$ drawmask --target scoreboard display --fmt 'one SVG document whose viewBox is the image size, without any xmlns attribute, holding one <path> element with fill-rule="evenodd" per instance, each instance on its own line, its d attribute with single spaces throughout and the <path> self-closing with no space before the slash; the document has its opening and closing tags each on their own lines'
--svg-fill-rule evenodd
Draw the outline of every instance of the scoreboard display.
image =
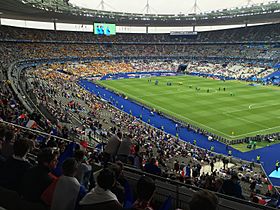
<svg viewBox="0 0 280 210">
<path fill-rule="evenodd" d="M 107 36 L 116 35 L 116 25 L 114 24 L 98 23 L 94 23 L 94 34 L 99 35 L 103 35 Z"/>
</svg>

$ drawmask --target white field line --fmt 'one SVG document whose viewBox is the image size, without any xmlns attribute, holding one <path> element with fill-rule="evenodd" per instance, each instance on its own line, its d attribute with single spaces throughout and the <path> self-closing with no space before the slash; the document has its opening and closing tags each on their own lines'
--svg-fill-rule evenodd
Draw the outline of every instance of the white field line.
<svg viewBox="0 0 280 210">
<path fill-rule="evenodd" d="M 239 120 L 247 122 L 253 124 L 257 125 L 266 129 L 270 127 L 264 126 L 262 124 L 256 123 L 252 121 L 239 117 L 232 115 L 228 113 L 222 113 L 222 114 L 230 116 L 230 117 L 239 119 Z"/>
<path fill-rule="evenodd" d="M 165 91 L 164 92 L 160 92 L 157 94 L 150 94 L 142 95 L 136 98 L 152 97 L 157 96 L 167 95 L 174 94 L 174 92 L 170 93 L 172 92 L 167 93 L 169 92 Z M 176 94 L 179 93 L 184 93 L 189 91 L 177 91 Z"/>
<path fill-rule="evenodd" d="M 173 94 L 174 96 L 174 92 L 170 93 L 170 92 L 169 93 L 166 91 L 162 92 L 157 93 L 159 94 L 152 94 L 142 95 L 136 98 L 152 97 L 157 96 L 168 95 Z M 202 91 L 202 90 L 195 92 L 201 94 L 205 94 L 209 95 L 212 94 L 217 93 L 217 90 L 214 91 L 216 92 L 211 92 L 207 93 Z M 188 93 L 191 91 L 187 90 L 183 91 L 178 91 L 177 89 L 176 94 L 179 93 Z M 172 90 L 168 90 L 170 91 L 171 91 Z"/>
<path fill-rule="evenodd" d="M 135 96 L 133 97 L 136 98 L 141 101 L 145 103 L 147 103 L 153 105 L 155 107 L 159 108 L 159 109 L 167 111 L 168 113 L 172 113 L 175 117 L 176 116 L 180 118 L 183 118 L 189 121 L 202 126 L 208 128 L 208 129 L 216 131 L 218 133 L 220 133 L 226 136 L 230 137 L 229 135 L 220 131 L 205 125 L 196 121 L 192 120 L 191 119 L 180 115 L 176 113 L 162 107 L 154 104 L 154 103 L 149 102 L 142 100 L 142 99 Z"/>
<path fill-rule="evenodd" d="M 242 137 L 248 135 L 248 134 L 259 133 L 259 132 L 271 130 L 276 128 L 280 128 L 280 126 L 270 127 L 265 127 L 266 129 L 259 130 L 242 134 L 240 135 L 233 135 L 235 136 L 229 135 L 221 131 L 217 130 L 213 128 L 198 122 L 190 119 L 186 117 L 180 115 L 164 108 L 154 104 L 150 102 L 148 102 L 149 104 L 150 104 L 163 110 L 165 110 L 170 113 L 171 113 L 176 116 L 180 118 L 183 118 L 189 121 L 202 126 L 207 128 L 211 130 L 213 130 L 226 136 L 231 138 Z M 136 98 L 141 101 L 145 103 L 147 103 L 147 102 L 139 98 L 134 96 Z M 254 123 L 250 121 L 248 121 L 251 123 Z M 260 124 L 256 124 L 259 126 L 260 126 Z M 224 112 L 223 114 L 225 114 Z M 240 119 L 242 119 L 241 117 Z"/>
<path fill-rule="evenodd" d="M 250 108 L 250 110 L 255 109 L 267 107 L 279 105 L 280 107 L 280 103 L 278 103 L 274 104 L 264 105 L 258 106 L 258 104 L 250 104 L 248 107 L 248 108 L 241 109 L 237 109 L 233 111 L 229 111 L 222 113 L 225 114 L 229 114 L 241 111 L 248 111 Z M 253 105 L 255 106 L 254 109 L 253 107 L 252 109 Z"/>
<path fill-rule="evenodd" d="M 276 104 L 272 104 L 266 105 L 258 106 L 258 104 L 254 104 L 249 105 L 249 109 L 256 109 L 261 108 L 273 106 L 280 105 L 280 103 L 274 103 Z M 253 108 L 252 108 L 253 106 L 255 107 Z M 256 105 L 256 108 L 255 106 Z"/>
<path fill-rule="evenodd" d="M 231 136 L 234 137 L 241 137 L 245 135 L 256 133 L 257 133 L 270 130 L 278 128 L 280 128 L 280 126 L 276 126 L 272 127 L 265 129 L 260 130 L 247 133 L 241 135 Z"/>
<path fill-rule="evenodd" d="M 248 108 L 251 109 L 251 107 L 255 104 L 251 104 L 251 106 L 250 104 Z"/>
</svg>

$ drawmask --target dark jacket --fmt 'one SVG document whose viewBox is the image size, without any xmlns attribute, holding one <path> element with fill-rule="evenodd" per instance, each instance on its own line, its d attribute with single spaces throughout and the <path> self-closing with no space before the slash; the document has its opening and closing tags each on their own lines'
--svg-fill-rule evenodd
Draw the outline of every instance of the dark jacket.
<svg viewBox="0 0 280 210">
<path fill-rule="evenodd" d="M 144 166 L 144 170 L 148 173 L 154 174 L 156 175 L 160 175 L 161 173 L 161 169 L 157 166 L 150 163 L 146 163 L 145 168 Z"/>
<path fill-rule="evenodd" d="M 42 194 L 46 189 L 52 182 L 52 178 L 48 175 L 50 171 L 48 167 L 40 165 L 37 166 L 32 168 L 28 170 L 24 177 L 22 187 L 23 196 L 25 200 L 33 202 L 41 202 L 40 198 Z"/>
<path fill-rule="evenodd" d="M 125 197 L 125 191 L 123 186 L 117 181 L 115 185 L 111 190 L 112 192 L 113 193 L 117 196 L 118 200 L 121 204 L 124 203 Z"/>
<path fill-rule="evenodd" d="M 23 178 L 23 177 L 27 170 L 31 168 L 31 164 L 28 162 L 23 160 L 19 160 L 12 157 L 8 159 L 0 170 L 1 170 L 0 177 L 0 185 L 8 189 L 13 190 L 21 194 L 21 185 Z"/>
<path fill-rule="evenodd" d="M 240 184 L 238 183 L 233 182 L 230 178 L 229 180 L 225 180 L 220 191 L 222 193 L 227 195 L 232 196 L 239 198 L 244 199 L 243 195 L 242 194 L 242 190 Z"/>
</svg>

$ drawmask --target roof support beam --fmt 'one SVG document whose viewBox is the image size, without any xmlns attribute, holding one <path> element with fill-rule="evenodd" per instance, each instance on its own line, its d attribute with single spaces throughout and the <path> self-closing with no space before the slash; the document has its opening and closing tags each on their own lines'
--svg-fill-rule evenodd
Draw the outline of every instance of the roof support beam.
<svg viewBox="0 0 280 210">
<path fill-rule="evenodd" d="M 57 29 L 57 19 L 54 18 L 53 21 L 54 27 L 54 31 L 58 30 Z"/>
</svg>

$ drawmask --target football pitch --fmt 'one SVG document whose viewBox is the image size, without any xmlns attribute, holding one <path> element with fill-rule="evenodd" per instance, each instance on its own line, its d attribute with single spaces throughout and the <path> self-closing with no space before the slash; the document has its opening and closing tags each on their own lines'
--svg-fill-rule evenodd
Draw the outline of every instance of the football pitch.
<svg viewBox="0 0 280 210">
<path fill-rule="evenodd" d="M 271 86 L 250 86 L 249 83 L 238 81 L 224 81 L 192 76 L 170 76 L 166 77 L 152 77 L 149 83 L 147 78 L 98 81 L 99 84 L 116 92 L 121 93 L 141 103 L 187 123 L 189 123 L 231 140 L 238 139 L 249 136 L 254 136 L 260 134 L 267 134 L 276 132 L 280 132 L 280 88 Z M 166 84 L 171 82 L 171 87 Z M 158 79 L 158 85 L 154 84 Z"/>
</svg>

